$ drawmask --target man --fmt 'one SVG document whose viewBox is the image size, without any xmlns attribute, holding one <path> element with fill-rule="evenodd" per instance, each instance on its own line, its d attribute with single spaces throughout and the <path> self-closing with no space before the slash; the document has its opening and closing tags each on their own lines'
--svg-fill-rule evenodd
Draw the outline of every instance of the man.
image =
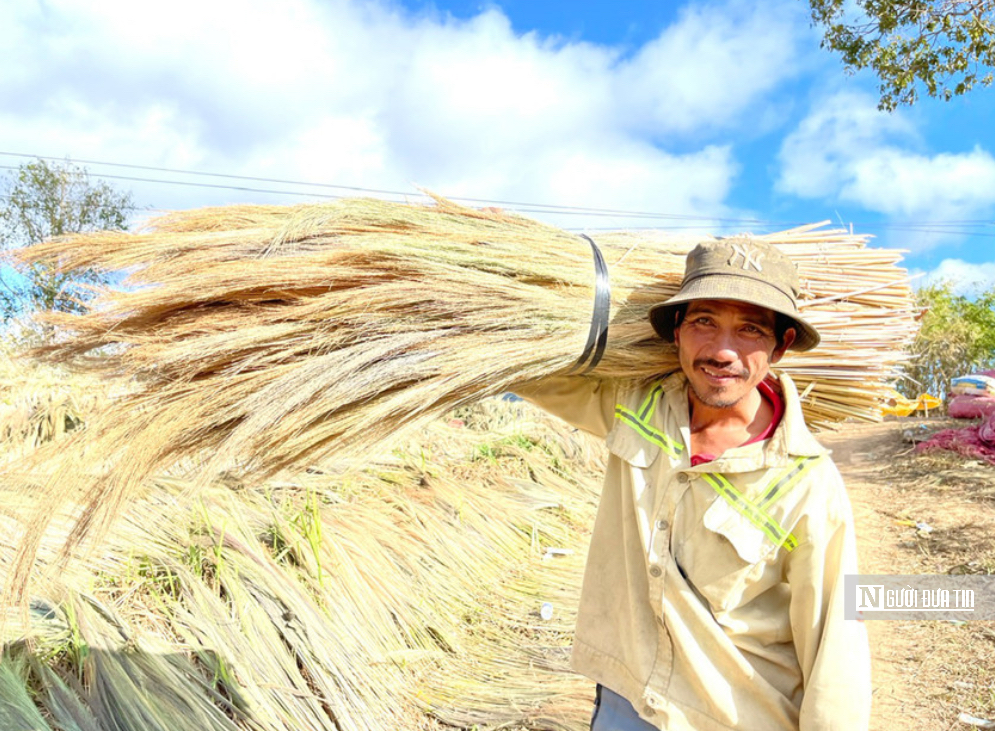
<svg viewBox="0 0 995 731">
<path fill-rule="evenodd" d="M 758 731 L 860 731 L 867 728 L 870 703 L 869 653 L 863 624 L 843 618 L 843 575 L 857 572 L 853 519 L 843 483 L 828 454 L 805 427 L 795 387 L 787 376 L 771 377 L 770 368 L 788 349 L 807 350 L 817 345 L 821 336 L 797 311 L 798 279 L 793 263 L 774 246 L 742 237 L 701 244 L 690 253 L 679 294 L 650 310 L 651 324 L 663 339 L 676 345 L 681 370 L 658 383 L 619 385 L 578 377 L 551 378 L 522 391 L 526 398 L 583 429 L 607 438 L 610 458 L 586 568 L 572 660 L 575 669 L 599 683 L 592 731 L 748 729 Z"/>
</svg>

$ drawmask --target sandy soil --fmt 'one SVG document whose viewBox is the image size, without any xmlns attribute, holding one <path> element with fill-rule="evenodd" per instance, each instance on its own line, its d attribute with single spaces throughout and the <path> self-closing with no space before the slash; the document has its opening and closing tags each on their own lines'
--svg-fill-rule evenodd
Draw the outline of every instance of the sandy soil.
<svg viewBox="0 0 995 731">
<path fill-rule="evenodd" d="M 862 572 L 889 574 L 953 573 L 995 574 L 995 466 L 970 460 L 948 452 L 916 453 L 913 442 L 941 428 L 966 425 L 952 420 L 911 418 L 870 425 L 845 425 L 839 432 L 820 435 L 820 441 L 829 448 L 846 480 L 855 515 Z M 995 719 L 995 622 L 971 622 L 960 624 L 938 621 L 869 621 L 875 690 L 871 731 L 917 731 L 971 728 L 957 719 L 961 712 L 987 719 Z M 932 531 L 917 530 L 918 523 L 926 523 Z"/>
</svg>

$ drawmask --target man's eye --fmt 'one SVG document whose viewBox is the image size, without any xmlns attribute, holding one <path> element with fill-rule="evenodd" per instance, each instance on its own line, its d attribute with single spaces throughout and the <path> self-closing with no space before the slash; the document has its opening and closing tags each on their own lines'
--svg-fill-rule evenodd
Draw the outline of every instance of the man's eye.
<svg viewBox="0 0 995 731">
<path fill-rule="evenodd" d="M 754 336 L 763 336 L 769 334 L 766 330 L 754 325 L 746 325 L 744 328 L 744 332 L 749 335 Z"/>
</svg>

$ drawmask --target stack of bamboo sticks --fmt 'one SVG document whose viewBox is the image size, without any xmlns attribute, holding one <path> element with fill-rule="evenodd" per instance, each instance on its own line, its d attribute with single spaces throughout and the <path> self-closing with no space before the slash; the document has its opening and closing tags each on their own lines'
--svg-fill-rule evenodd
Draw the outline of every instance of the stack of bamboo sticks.
<svg viewBox="0 0 995 731">
<path fill-rule="evenodd" d="M 21 260 L 62 269 L 90 267 L 129 272 L 125 289 L 103 293 L 89 313 L 49 318 L 71 335 L 46 350 L 47 357 L 89 365 L 107 377 L 133 380 L 138 387 L 113 402 L 65 454 L 74 453 L 55 480 L 63 492 L 68 482 L 85 490 L 87 507 L 74 540 L 112 516 L 127 493 L 152 474 L 195 460 L 204 479 L 233 467 L 263 476 L 322 457 L 362 455 L 405 429 L 459 406 L 534 379 L 571 370 L 589 335 L 595 279 L 591 248 L 575 234 L 501 211 L 468 209 L 438 198 L 433 205 L 410 205 L 358 199 L 320 205 L 202 209 L 165 216 L 138 233 L 107 232 L 48 241 L 21 251 Z M 879 401 L 915 327 L 909 285 L 897 252 L 866 248 L 866 238 L 814 225 L 762 237 L 782 247 L 796 262 L 805 287 L 803 310 L 823 334 L 823 344 L 812 352 L 792 355 L 780 364 L 805 391 L 804 408 L 811 424 L 822 427 L 849 417 L 877 419 Z M 607 352 L 591 377 L 651 379 L 676 369 L 675 352 L 654 335 L 646 316 L 649 307 L 675 293 L 683 274 L 685 256 L 696 240 L 621 233 L 596 237 L 609 268 L 612 296 Z"/>
</svg>

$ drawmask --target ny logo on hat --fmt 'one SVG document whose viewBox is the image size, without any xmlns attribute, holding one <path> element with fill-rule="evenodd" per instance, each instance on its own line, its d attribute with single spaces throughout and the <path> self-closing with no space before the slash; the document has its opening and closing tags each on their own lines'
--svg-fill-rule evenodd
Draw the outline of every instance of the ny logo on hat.
<svg viewBox="0 0 995 731">
<path fill-rule="evenodd" d="M 733 253 L 727 263 L 730 266 L 736 266 L 737 259 L 741 258 L 741 268 L 745 270 L 752 268 L 758 272 L 762 272 L 762 268 L 761 264 L 763 257 L 763 252 L 753 251 L 741 244 L 733 243 L 731 245 Z"/>
</svg>

